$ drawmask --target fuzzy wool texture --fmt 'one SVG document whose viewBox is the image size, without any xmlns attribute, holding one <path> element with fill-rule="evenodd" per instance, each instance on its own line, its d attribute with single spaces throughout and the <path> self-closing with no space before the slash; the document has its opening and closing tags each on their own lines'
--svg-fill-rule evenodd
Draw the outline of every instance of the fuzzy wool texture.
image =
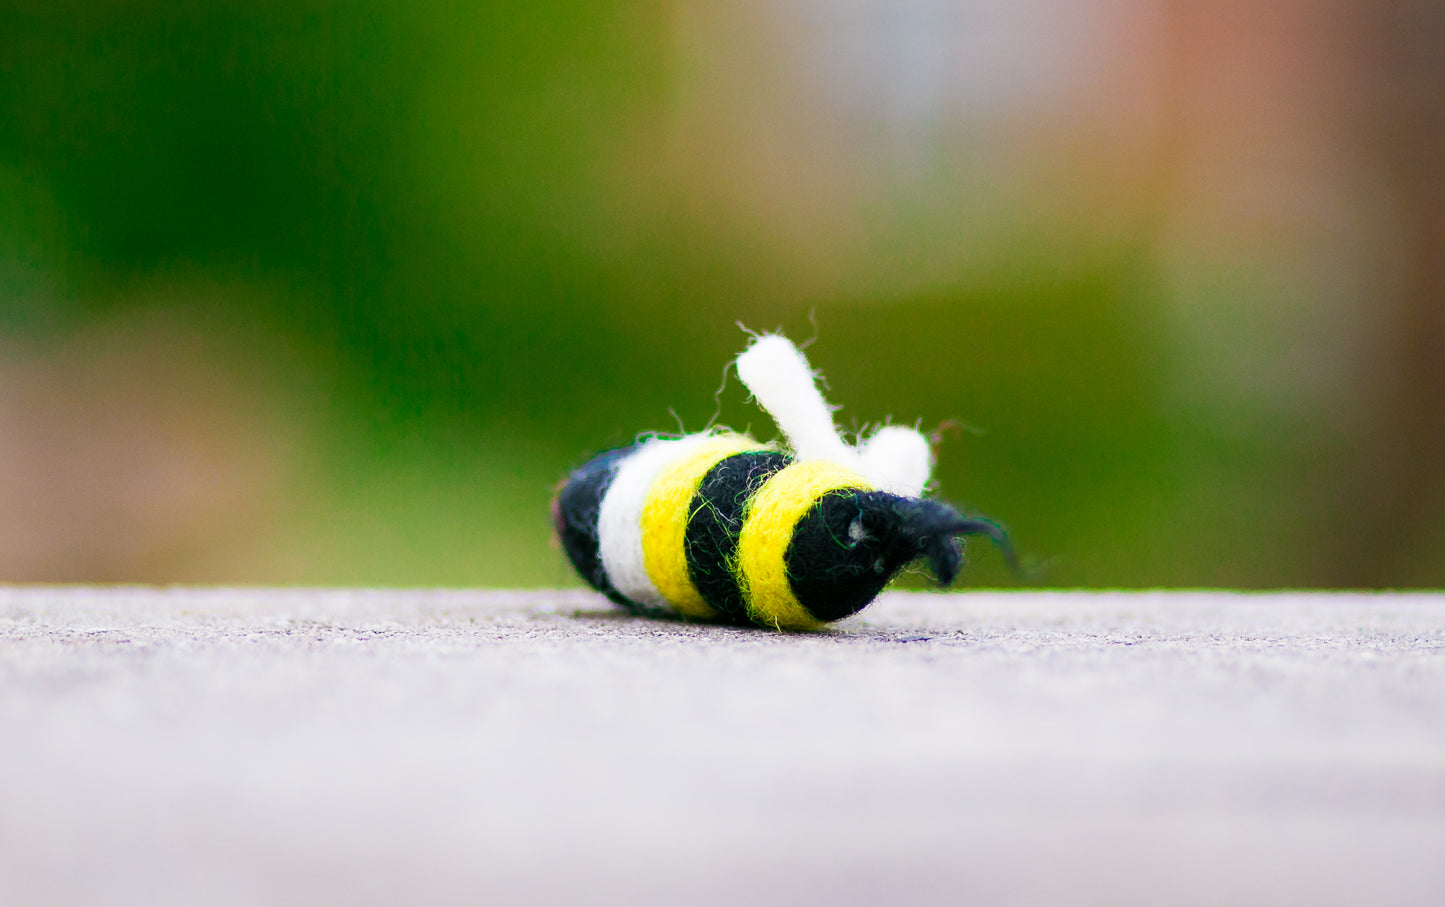
<svg viewBox="0 0 1445 907">
<path fill-rule="evenodd" d="M 593 592 L 0 588 L 0 902 L 7 905 L 618 904 L 864 905 L 871 904 L 1437 905 L 1445 886 L 1445 599 L 1439 594 L 1020 593 L 890 594 L 823 634 L 792 635 L 628 617 Z"/>
<path fill-rule="evenodd" d="M 647 570 L 643 541 L 642 515 L 648 495 L 658 476 L 671 465 L 712 440 L 713 435 L 700 433 L 676 439 L 652 438 L 642 443 L 635 451 L 620 461 L 611 484 L 601 502 L 598 527 L 601 558 L 608 578 L 619 593 L 628 599 L 653 608 L 669 608 L 669 603 L 653 582 Z"/>
<path fill-rule="evenodd" d="M 685 555 L 692 581 L 712 606 L 728 620 L 740 623 L 748 621 L 748 613 L 737 571 L 737 551 L 747 505 L 768 480 L 792 461 L 787 455 L 775 451 L 741 454 L 724 460 L 704 477 L 694 501 L 685 538 Z"/>
<path fill-rule="evenodd" d="M 706 600 L 690 578 L 685 541 L 694 498 L 706 474 L 719 462 L 729 456 L 761 447 L 756 441 L 743 435 L 721 434 L 695 446 L 686 454 L 670 463 L 655 479 L 647 494 L 641 518 L 643 528 L 642 543 L 647 574 L 662 597 L 681 615 L 698 619 L 715 619 L 720 615 Z"/>
<path fill-rule="evenodd" d="M 773 418 L 799 461 L 835 462 L 863 475 L 877 488 L 913 498 L 922 494 L 930 479 L 933 465 L 930 443 L 920 432 L 901 426 L 883 426 L 856 448 L 846 443 L 835 426 L 831 408 L 818 388 L 816 376 L 801 351 L 782 335 L 769 334 L 758 337 L 735 361 L 739 377 L 760 406 Z"/>
<path fill-rule="evenodd" d="M 610 451 L 573 471 L 553 505 L 553 522 L 568 558 L 587 582 L 630 610 L 661 616 L 672 613 L 696 619 L 748 620 L 777 630 L 811 630 L 830 620 L 862 608 L 901 565 L 892 563 L 863 571 L 850 561 L 863 553 L 850 544 L 806 544 L 792 552 L 807 562 L 789 560 L 794 528 L 825 494 L 843 488 L 880 490 L 909 499 L 917 498 L 928 484 L 933 463 L 930 444 L 917 430 L 885 425 L 855 447 L 848 445 L 833 424 L 832 413 L 802 352 L 782 335 L 758 336 L 735 362 L 742 382 L 774 418 L 790 446 L 794 464 L 755 489 L 745 476 L 728 475 L 724 483 L 705 482 L 726 458 L 770 447 L 720 428 L 676 439 L 651 438 L 623 451 Z M 921 556 L 927 546 L 935 566 L 940 543 L 953 543 L 935 532 L 911 538 L 924 527 L 897 524 L 887 532 L 910 536 L 909 551 Z M 799 600 L 790 582 L 796 576 L 807 577 L 813 609 Z M 716 493 L 735 478 L 744 480 L 733 492 L 750 498 L 717 501 Z M 789 476 L 805 475 L 828 480 L 792 483 Z M 955 570 L 939 578 L 951 583 Z"/>
<path fill-rule="evenodd" d="M 879 489 L 907 497 L 920 497 L 930 481 L 934 464 L 931 446 L 927 438 L 916 430 L 900 426 L 883 426 L 864 439 L 858 448 L 862 466 L 861 472 Z"/>
<path fill-rule="evenodd" d="M 787 556 L 796 526 L 824 495 L 834 491 L 868 489 L 868 482 L 862 476 L 836 463 L 815 461 L 796 461 L 770 477 L 748 504 L 738 543 L 738 574 L 750 618 L 759 625 L 782 630 L 814 630 L 822 623 L 805 608 L 795 595 L 789 577 Z"/>
<path fill-rule="evenodd" d="M 759 337 L 735 360 L 739 378 L 760 406 L 769 413 L 783 433 L 789 447 L 799 460 L 829 461 L 859 469 L 861 462 L 855 450 L 844 442 L 834 426 L 831 407 L 827 404 L 817 386 L 815 376 L 801 351 L 783 336 L 772 334 Z"/>
<path fill-rule="evenodd" d="M 579 576 L 587 583 L 618 604 L 626 606 L 627 602 L 608 580 L 600 552 L 599 519 L 601 503 L 614 477 L 617 464 L 634 451 L 635 447 L 613 449 L 600 454 L 571 472 L 554 498 L 552 509 L 553 527 L 559 544 Z"/>
</svg>

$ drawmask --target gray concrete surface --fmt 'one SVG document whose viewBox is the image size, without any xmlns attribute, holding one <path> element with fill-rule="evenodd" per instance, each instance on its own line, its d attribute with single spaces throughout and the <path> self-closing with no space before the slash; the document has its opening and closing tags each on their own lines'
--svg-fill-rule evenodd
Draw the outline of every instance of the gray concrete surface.
<svg viewBox="0 0 1445 907">
<path fill-rule="evenodd" d="M 0 904 L 515 903 L 1445 903 L 1445 595 L 1030 594 L 892 595 L 828 635 L 794 636 L 624 618 L 584 593 L 78 589 L 0 589 Z"/>
</svg>

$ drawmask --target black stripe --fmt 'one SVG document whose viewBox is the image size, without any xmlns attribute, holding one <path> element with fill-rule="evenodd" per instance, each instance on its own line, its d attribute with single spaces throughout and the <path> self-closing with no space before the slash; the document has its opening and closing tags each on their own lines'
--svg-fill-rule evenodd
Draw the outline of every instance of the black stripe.
<svg viewBox="0 0 1445 907">
<path fill-rule="evenodd" d="M 639 444 L 603 452 L 571 473 L 553 503 L 553 521 L 557 535 L 570 561 L 583 579 L 610 599 L 633 611 L 641 607 L 622 596 L 608 580 L 600 555 L 599 516 L 601 503 L 615 476 L 617 467 L 624 459 L 636 451 Z"/>
<path fill-rule="evenodd" d="M 737 578 L 729 567 L 735 564 L 745 505 L 769 478 L 792 461 L 791 457 L 777 452 L 748 452 L 726 457 L 706 473 L 690 505 L 690 514 L 685 536 L 685 551 L 691 579 L 705 600 L 726 619 L 739 622 L 747 620 L 746 609 Z"/>
</svg>

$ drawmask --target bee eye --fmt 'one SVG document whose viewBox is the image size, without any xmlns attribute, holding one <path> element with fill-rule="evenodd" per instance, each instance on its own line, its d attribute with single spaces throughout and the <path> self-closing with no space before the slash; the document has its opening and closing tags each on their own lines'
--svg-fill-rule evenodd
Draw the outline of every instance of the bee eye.
<svg viewBox="0 0 1445 907">
<path fill-rule="evenodd" d="M 861 516 L 855 518 L 849 525 L 847 533 L 849 541 L 849 547 L 854 547 L 867 536 Z"/>
<path fill-rule="evenodd" d="M 885 572 L 886 568 L 885 559 L 881 556 L 874 561 L 873 568 L 874 572 L 881 575 Z"/>
</svg>

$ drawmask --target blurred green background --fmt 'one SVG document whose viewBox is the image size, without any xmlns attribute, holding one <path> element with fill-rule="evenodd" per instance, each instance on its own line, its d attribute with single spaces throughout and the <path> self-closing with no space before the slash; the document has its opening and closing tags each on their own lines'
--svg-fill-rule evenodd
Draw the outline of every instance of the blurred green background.
<svg viewBox="0 0 1445 907">
<path fill-rule="evenodd" d="M 723 369 L 747 342 L 737 323 L 803 338 L 850 430 L 884 420 L 959 425 L 940 450 L 939 494 L 1001 520 L 1044 569 L 1034 583 L 1065 586 L 1445 586 L 1445 13 L 1437 3 L 891 2 L 229 2 L 8 2 L 0 8 L 0 580 L 546 586 L 577 583 L 550 539 L 547 505 L 556 481 L 594 452 L 651 430 L 699 429 L 711 418 L 770 437 L 774 430 Z M 1015 584 L 993 553 L 976 549 L 969 584 Z"/>
</svg>

